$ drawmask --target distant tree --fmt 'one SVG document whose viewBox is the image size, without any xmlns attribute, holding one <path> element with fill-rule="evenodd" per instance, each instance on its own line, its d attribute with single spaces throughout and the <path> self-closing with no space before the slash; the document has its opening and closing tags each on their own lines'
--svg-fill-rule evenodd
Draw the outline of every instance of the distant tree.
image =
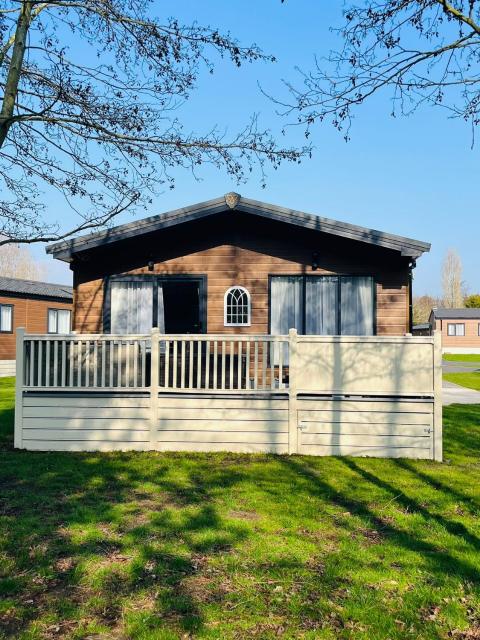
<svg viewBox="0 0 480 640">
<path fill-rule="evenodd" d="M 470 308 L 480 308 L 480 294 L 470 294 L 472 295 L 467 296 L 464 301 L 465 307 Z"/>
<path fill-rule="evenodd" d="M 462 273 L 463 270 L 461 260 L 458 254 L 454 249 L 449 249 L 444 259 L 442 270 L 443 298 L 443 303 L 446 308 L 459 308 L 463 307 L 464 296 L 463 292 Z"/>
<path fill-rule="evenodd" d="M 36 261 L 27 247 L 9 243 L 9 244 L 0 245 L 0 276 L 25 279 L 30 280 L 42 280 L 45 276 L 45 269 Z"/>
<path fill-rule="evenodd" d="M 277 145 L 269 131 L 260 129 L 254 115 L 239 132 L 227 134 L 228 116 L 225 122 L 204 131 L 187 131 L 176 110 L 191 96 L 199 80 L 202 68 L 213 73 L 215 62 L 224 56 L 236 67 L 248 62 L 272 62 L 275 58 L 264 54 L 256 44 L 244 46 L 228 33 L 196 23 L 183 24 L 175 18 L 161 18 L 163 3 L 149 0 L 2 0 L 0 7 L 0 231 L 4 242 L 28 243 L 63 239 L 75 233 L 104 226 L 120 213 L 150 202 L 153 194 L 174 186 L 174 170 L 181 167 L 195 176 L 199 166 L 205 163 L 224 169 L 229 176 L 240 182 L 257 165 L 263 179 L 266 162 L 276 168 L 282 160 L 297 161 L 307 149 L 296 150 Z M 48 214 L 44 192 L 50 192 L 47 198 L 57 197 L 77 221 L 69 228 Z M 227 90 L 219 84 L 219 92 Z"/>
<path fill-rule="evenodd" d="M 431 311 L 433 307 L 439 306 L 439 302 L 438 298 L 428 295 L 421 296 L 415 296 L 413 300 L 413 320 L 414 324 L 419 324 L 427 322 L 429 318 Z"/>
<path fill-rule="evenodd" d="M 313 72 L 301 72 L 303 84 L 286 83 L 291 96 L 282 102 L 287 111 L 298 115 L 298 121 L 309 126 L 316 121 L 328 120 L 348 137 L 348 130 L 355 110 L 380 92 L 388 92 L 392 100 L 391 115 L 409 115 L 421 105 L 430 105 L 441 108 L 451 117 L 456 117 L 468 123 L 472 130 L 480 121 L 480 2 L 476 0 L 365 0 L 354 4 L 348 1 L 343 7 L 344 25 L 336 31 L 343 43 L 337 51 L 331 51 L 327 58 L 318 58 Z"/>
</svg>

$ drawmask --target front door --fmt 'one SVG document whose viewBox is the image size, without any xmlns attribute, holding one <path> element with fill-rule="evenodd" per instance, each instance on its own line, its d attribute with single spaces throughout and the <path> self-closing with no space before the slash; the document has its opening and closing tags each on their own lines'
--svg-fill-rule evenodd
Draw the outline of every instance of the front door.
<svg viewBox="0 0 480 640">
<path fill-rule="evenodd" d="M 204 333 L 206 329 L 204 303 L 204 283 L 202 278 L 194 278 L 182 279 L 173 277 L 163 279 L 159 282 L 158 299 L 159 326 L 167 334 L 193 334 Z"/>
</svg>

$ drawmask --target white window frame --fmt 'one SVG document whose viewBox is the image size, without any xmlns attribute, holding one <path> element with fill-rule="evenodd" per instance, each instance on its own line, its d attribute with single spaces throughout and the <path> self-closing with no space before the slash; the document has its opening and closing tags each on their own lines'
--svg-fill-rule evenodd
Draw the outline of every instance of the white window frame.
<svg viewBox="0 0 480 640">
<path fill-rule="evenodd" d="M 14 305 L 9 303 L 3 304 L 4 303 L 0 304 L 0 308 L 5 307 L 10 309 L 10 317 L 9 315 L 10 326 L 8 329 L 4 328 L 1 324 L 1 315 L 0 318 L 0 333 L 13 333 L 13 321 L 14 309 Z"/>
<path fill-rule="evenodd" d="M 224 295 L 224 326 L 251 326 L 251 297 L 248 289 L 240 285 L 234 285 L 227 289 Z M 239 290 L 246 294 L 247 300 L 247 322 L 239 322 L 235 323 L 227 321 L 227 302 L 229 294 L 235 290 Z"/>
<path fill-rule="evenodd" d="M 47 333 L 52 334 L 59 334 L 58 327 L 58 312 L 60 311 L 64 312 L 64 311 L 69 313 L 69 332 L 71 332 L 72 320 L 72 313 L 70 309 L 64 309 L 60 308 L 50 307 L 47 311 Z M 50 313 L 54 314 L 55 320 L 55 330 L 53 331 L 50 330 Z"/>
</svg>

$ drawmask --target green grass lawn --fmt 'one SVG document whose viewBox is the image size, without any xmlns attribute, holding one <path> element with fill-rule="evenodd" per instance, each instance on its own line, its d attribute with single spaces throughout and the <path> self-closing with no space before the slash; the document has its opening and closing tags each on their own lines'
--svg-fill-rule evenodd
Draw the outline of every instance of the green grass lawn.
<svg viewBox="0 0 480 640">
<path fill-rule="evenodd" d="M 0 420 L 4 443 L 0 452 L 0 638 L 154 639 L 201 638 L 222 639 L 281 638 L 338 639 L 472 639 L 480 637 L 480 406 L 455 406 L 445 409 L 445 464 L 422 461 L 271 456 L 135 453 L 95 454 L 31 453 L 11 449 L 13 392 L 10 384 L 1 381 Z"/>
<path fill-rule="evenodd" d="M 444 360 L 448 361 L 459 362 L 471 362 L 475 363 L 478 362 L 480 366 L 480 354 L 451 354 L 447 353 L 442 356 Z"/>
<path fill-rule="evenodd" d="M 461 386 L 480 391 L 480 373 L 474 372 L 460 372 L 456 373 L 445 373 L 442 377 L 446 380 Z"/>
</svg>

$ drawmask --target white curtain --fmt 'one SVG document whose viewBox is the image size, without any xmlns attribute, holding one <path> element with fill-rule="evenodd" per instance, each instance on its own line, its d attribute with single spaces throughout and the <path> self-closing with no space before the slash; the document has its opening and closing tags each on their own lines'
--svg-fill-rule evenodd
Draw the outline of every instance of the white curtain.
<svg viewBox="0 0 480 640">
<path fill-rule="evenodd" d="M 157 325 L 159 329 L 160 333 L 165 333 L 165 318 L 164 303 L 163 288 L 160 283 L 158 286 L 158 309 L 157 320 L 158 324 Z"/>
<path fill-rule="evenodd" d="M 302 278 L 278 276 L 271 279 L 271 335 L 284 335 L 288 334 L 290 328 L 295 328 L 302 331 Z"/>
<path fill-rule="evenodd" d="M 341 335 L 373 335 L 374 331 L 374 285 L 372 277 L 341 277 Z"/>
<path fill-rule="evenodd" d="M 12 331 L 12 307 L 7 305 L 0 305 L 0 327 L 1 331 L 7 332 Z"/>
<path fill-rule="evenodd" d="M 58 329 L 57 317 L 57 313 L 55 309 L 49 309 L 48 312 L 48 325 L 47 329 L 49 333 L 57 333 Z"/>
<path fill-rule="evenodd" d="M 60 334 L 66 334 L 70 333 L 71 323 L 71 314 L 69 310 L 57 310 L 57 332 Z"/>
<path fill-rule="evenodd" d="M 288 334 L 290 328 L 295 328 L 300 331 L 302 330 L 302 316 L 303 312 L 302 297 L 302 279 L 297 277 L 289 277 L 277 276 L 272 278 L 271 283 L 271 294 L 270 298 L 271 308 L 271 335 L 284 335 Z M 274 343 L 272 346 L 271 357 L 274 364 L 279 364 L 280 345 Z M 283 344 L 282 359 L 284 365 L 288 365 L 288 351 L 287 344 Z"/>
<path fill-rule="evenodd" d="M 328 277 L 323 277 L 307 278 L 306 285 L 305 333 L 311 335 L 335 335 L 337 331 L 338 286 L 338 281 L 336 277 Z"/>
<path fill-rule="evenodd" d="M 153 285 L 151 282 L 139 281 L 115 281 L 111 283 L 111 333 L 116 334 L 140 334 L 149 333 L 152 327 L 153 311 Z"/>
</svg>

